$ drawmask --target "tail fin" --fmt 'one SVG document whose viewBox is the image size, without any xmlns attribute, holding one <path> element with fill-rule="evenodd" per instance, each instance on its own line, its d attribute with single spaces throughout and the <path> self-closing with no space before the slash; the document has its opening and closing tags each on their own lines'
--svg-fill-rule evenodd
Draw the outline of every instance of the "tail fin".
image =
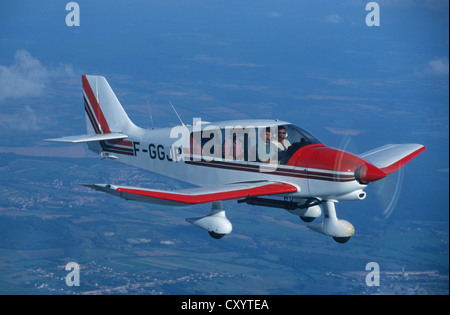
<svg viewBox="0 0 450 315">
<path fill-rule="evenodd" d="M 87 130 L 87 134 L 51 139 L 46 139 L 47 141 L 77 143 L 88 143 L 89 148 L 95 152 L 105 151 L 106 146 L 116 143 L 118 140 L 120 144 L 130 147 L 131 141 L 120 141 L 128 137 L 137 127 L 132 123 L 108 83 L 104 77 L 100 76 L 82 75 L 82 82 L 84 94 L 84 106 L 86 114 Z"/>
<path fill-rule="evenodd" d="M 53 139 L 46 139 L 49 141 L 75 143 L 87 143 L 89 149 L 94 152 L 106 157 L 114 159 L 118 159 L 117 154 L 131 156 L 135 156 L 134 146 L 131 138 L 139 128 L 134 125 L 129 118 L 105 78 L 101 76 L 82 75 L 82 82 L 84 94 L 84 105 L 86 114 L 87 130 L 87 134 Z"/>
<path fill-rule="evenodd" d="M 105 78 L 101 76 L 82 75 L 82 82 L 84 94 L 84 103 L 86 114 L 87 130 L 87 134 L 99 134 L 122 133 L 127 133 L 130 127 L 134 126 Z"/>
</svg>

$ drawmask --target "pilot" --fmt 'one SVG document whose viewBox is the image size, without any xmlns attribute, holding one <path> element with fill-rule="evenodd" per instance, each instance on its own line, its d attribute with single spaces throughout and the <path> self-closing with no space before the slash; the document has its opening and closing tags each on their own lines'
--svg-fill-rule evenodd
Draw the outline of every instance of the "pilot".
<svg viewBox="0 0 450 315">
<path fill-rule="evenodd" d="M 274 142 L 278 148 L 279 151 L 286 151 L 291 145 L 291 144 L 287 138 L 287 134 L 286 130 L 284 126 L 279 126 L 278 129 L 278 140 L 275 139 Z"/>
</svg>

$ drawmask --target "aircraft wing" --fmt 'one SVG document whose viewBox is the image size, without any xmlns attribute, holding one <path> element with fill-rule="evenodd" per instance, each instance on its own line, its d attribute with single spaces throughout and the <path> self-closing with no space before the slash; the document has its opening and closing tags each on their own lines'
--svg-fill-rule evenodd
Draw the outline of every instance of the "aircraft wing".
<svg viewBox="0 0 450 315">
<path fill-rule="evenodd" d="M 229 184 L 214 186 L 207 186 L 198 188 L 173 191 L 168 191 L 149 189 L 138 187 L 133 187 L 102 184 L 81 184 L 84 186 L 100 191 L 112 194 L 125 199 L 130 200 L 168 205 L 176 205 L 180 206 L 184 205 L 204 203 L 249 197 L 268 195 L 284 194 L 298 192 L 298 187 L 287 183 L 262 181 L 263 182 L 252 182 Z"/>
<path fill-rule="evenodd" d="M 389 144 L 364 153 L 359 156 L 367 161 L 371 162 L 375 166 L 385 173 L 390 174 L 394 172 L 402 167 L 426 149 L 424 145 L 418 144 Z"/>
</svg>

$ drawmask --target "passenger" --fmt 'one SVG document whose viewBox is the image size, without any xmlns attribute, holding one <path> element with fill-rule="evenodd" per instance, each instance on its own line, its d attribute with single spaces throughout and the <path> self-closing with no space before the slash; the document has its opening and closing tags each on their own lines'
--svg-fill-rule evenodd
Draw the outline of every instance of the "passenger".
<svg viewBox="0 0 450 315">
<path fill-rule="evenodd" d="M 243 146 L 240 140 L 235 136 L 233 136 L 233 146 L 229 140 L 225 140 L 223 144 L 223 149 L 224 155 L 226 159 L 241 160 L 245 159 L 244 158 Z"/>
<path fill-rule="evenodd" d="M 268 146 L 269 148 L 270 144 L 272 138 L 272 135 L 270 129 L 271 128 L 267 128 L 265 134 L 265 142 L 267 148 Z M 265 150 L 268 151 L 270 150 Z"/>
<path fill-rule="evenodd" d="M 264 137 L 264 141 L 263 148 L 260 148 L 264 151 L 260 152 L 258 148 L 258 156 L 257 160 L 260 162 L 267 163 L 271 163 L 271 161 L 275 160 L 277 155 L 277 152 L 271 152 L 271 149 L 277 150 L 276 147 L 275 143 L 274 138 L 269 127 L 266 128 L 261 130 L 261 137 Z M 263 156 L 259 156 L 260 153 L 264 155 Z M 265 154 L 262 153 L 264 152 Z"/>
</svg>

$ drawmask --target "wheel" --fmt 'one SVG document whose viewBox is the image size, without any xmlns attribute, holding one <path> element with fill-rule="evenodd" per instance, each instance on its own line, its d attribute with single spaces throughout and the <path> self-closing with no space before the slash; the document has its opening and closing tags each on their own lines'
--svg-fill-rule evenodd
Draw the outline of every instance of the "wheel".
<svg viewBox="0 0 450 315">
<path fill-rule="evenodd" d="M 345 243 L 352 237 L 333 237 L 334 240 L 339 243 Z"/>
<path fill-rule="evenodd" d="M 221 234 L 211 231 L 208 232 L 210 236 L 216 239 L 220 239 L 224 237 L 227 234 Z"/>
<path fill-rule="evenodd" d="M 305 222 L 308 223 L 314 221 L 315 217 L 308 217 L 300 216 L 300 219 Z"/>
</svg>

